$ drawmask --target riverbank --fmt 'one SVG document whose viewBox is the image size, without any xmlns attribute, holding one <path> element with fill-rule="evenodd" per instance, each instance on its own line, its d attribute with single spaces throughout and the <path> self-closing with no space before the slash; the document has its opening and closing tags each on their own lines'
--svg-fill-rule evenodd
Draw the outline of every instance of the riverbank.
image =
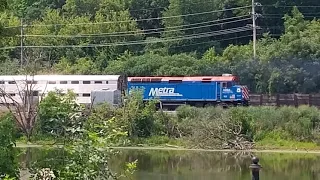
<svg viewBox="0 0 320 180">
<path fill-rule="evenodd" d="M 309 144 L 305 144 L 305 148 L 300 146 L 299 147 L 287 146 L 289 147 L 283 146 L 278 146 L 274 145 L 272 146 L 264 145 L 266 146 L 260 145 L 258 145 L 255 149 L 245 150 L 222 149 L 211 149 L 195 148 L 191 148 L 185 147 L 169 144 L 147 145 L 149 144 L 135 144 L 137 145 L 127 146 L 116 146 L 108 147 L 112 149 L 137 150 L 162 150 L 169 151 L 167 150 L 178 151 L 194 151 L 201 152 L 199 151 L 210 152 L 236 152 L 234 151 L 241 152 L 263 153 L 303 153 L 316 154 L 320 154 L 320 146 L 313 146 L 315 147 L 306 146 Z M 35 148 L 50 147 L 54 148 L 57 147 L 61 147 L 64 145 L 62 144 L 46 144 L 42 142 L 43 144 L 29 144 L 21 142 L 18 142 L 16 145 L 17 148 Z"/>
<path fill-rule="evenodd" d="M 260 149 L 244 150 L 240 150 L 216 149 L 195 149 L 178 147 L 174 147 L 154 146 L 155 147 L 150 146 L 146 147 L 148 146 L 140 147 L 142 146 L 135 146 L 130 147 L 110 147 L 111 149 L 115 149 L 134 150 L 162 150 L 169 151 L 167 150 L 178 151 L 194 151 L 201 152 L 199 151 L 210 152 L 233 152 L 237 151 L 238 152 L 243 152 L 262 153 L 303 153 L 316 154 L 320 154 L 320 149 L 318 150 L 303 150 L 277 149 L 264 150 Z M 16 148 L 40 148 L 46 146 L 44 145 L 39 145 L 21 144 L 17 144 Z M 63 145 L 54 145 L 51 147 L 58 147 Z"/>
</svg>

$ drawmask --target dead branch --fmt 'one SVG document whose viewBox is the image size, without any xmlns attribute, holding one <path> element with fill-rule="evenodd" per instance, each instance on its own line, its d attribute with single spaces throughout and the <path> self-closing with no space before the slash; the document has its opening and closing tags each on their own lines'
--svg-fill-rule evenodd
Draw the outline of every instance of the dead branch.
<svg viewBox="0 0 320 180">
<path fill-rule="evenodd" d="M 11 93 L 6 91 L 5 87 L 1 88 L 0 87 L 0 91 L 2 95 L 1 101 L 13 116 L 20 129 L 24 132 L 28 139 L 29 141 L 35 124 L 37 115 L 40 101 L 35 103 L 34 98 L 35 86 L 36 86 L 34 82 L 34 76 L 31 76 L 31 80 L 30 81 L 27 75 L 25 80 L 19 81 L 14 80 L 16 87 L 15 93 L 19 96 L 19 100 L 15 99 L 14 97 L 9 94 Z M 41 101 L 45 92 L 46 91 L 44 90 L 41 96 Z M 47 85 L 46 83 L 45 89 L 46 89 Z M 23 87 L 19 87 L 20 84 Z"/>
<path fill-rule="evenodd" d="M 204 146 L 202 143 L 205 141 L 205 146 L 213 147 L 217 147 L 217 141 L 220 145 L 220 148 L 226 149 L 245 150 L 254 148 L 254 143 L 249 141 L 247 137 L 242 133 L 242 124 L 238 121 L 234 121 L 227 116 L 222 115 L 221 117 L 217 117 L 214 119 L 210 119 L 200 120 L 195 124 L 193 136 L 195 137 L 194 141 L 200 146 Z"/>
</svg>

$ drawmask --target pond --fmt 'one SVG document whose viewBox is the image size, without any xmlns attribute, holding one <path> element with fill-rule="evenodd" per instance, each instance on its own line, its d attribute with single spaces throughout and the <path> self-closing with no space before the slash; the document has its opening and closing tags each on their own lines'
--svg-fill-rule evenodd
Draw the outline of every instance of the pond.
<svg viewBox="0 0 320 180">
<path fill-rule="evenodd" d="M 160 150 L 120 150 L 119 154 L 115 155 L 110 162 L 111 168 L 115 171 L 119 171 L 125 164 L 125 162 L 131 162 L 137 159 L 138 161 L 137 170 L 135 174 L 135 180 L 211 180 L 215 179 L 224 180 L 251 180 L 250 171 L 248 167 L 251 162 L 250 155 L 257 155 L 260 159 L 260 163 L 263 167 L 260 175 L 260 179 L 265 180 L 320 180 L 320 155 L 316 154 L 288 153 L 258 153 L 252 154 L 237 152 L 216 152 L 194 151 Z M 21 167 L 27 168 L 33 165 L 35 162 L 40 163 L 44 166 L 56 166 L 62 163 L 62 151 L 55 149 L 28 148 L 24 149 L 19 149 L 19 155 L 16 155 Z M 27 171 L 22 171 L 21 173 L 22 177 Z"/>
</svg>

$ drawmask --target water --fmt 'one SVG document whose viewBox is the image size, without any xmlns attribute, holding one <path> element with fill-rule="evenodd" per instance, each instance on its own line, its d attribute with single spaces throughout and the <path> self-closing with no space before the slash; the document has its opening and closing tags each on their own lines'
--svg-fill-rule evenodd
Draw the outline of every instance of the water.
<svg viewBox="0 0 320 180">
<path fill-rule="evenodd" d="M 137 171 L 134 176 L 134 180 L 222 180 L 251 180 L 250 171 L 248 167 L 251 163 L 250 156 L 254 154 L 235 152 L 205 152 L 201 151 L 197 152 L 193 151 L 157 150 L 122 150 L 119 154 L 113 157 L 111 161 L 111 169 L 118 172 L 125 164 L 125 162 L 131 162 L 138 159 Z M 263 167 L 260 176 L 261 180 L 320 180 L 320 155 L 314 154 L 270 153 L 257 153 L 253 155 L 260 157 L 260 163 Z M 35 163 L 40 163 L 44 166 L 60 166 L 62 163 L 62 152 L 58 150 L 48 150 L 36 148 L 31 148 L 27 149 L 23 149 L 17 157 L 17 159 L 21 166 L 26 167 L 30 166 Z"/>
</svg>

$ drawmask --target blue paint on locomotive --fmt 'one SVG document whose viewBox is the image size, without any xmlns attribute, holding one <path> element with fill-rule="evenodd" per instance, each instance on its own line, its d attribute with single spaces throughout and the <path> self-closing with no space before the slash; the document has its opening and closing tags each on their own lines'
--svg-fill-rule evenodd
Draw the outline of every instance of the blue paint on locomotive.
<svg viewBox="0 0 320 180">
<path fill-rule="evenodd" d="M 209 82 L 195 81 L 188 81 L 174 82 L 163 81 L 159 82 L 128 82 L 129 93 L 131 89 L 139 89 L 143 90 L 143 99 L 146 100 L 157 98 L 163 101 L 198 101 L 209 101 L 213 102 L 218 101 L 243 101 L 242 91 L 241 86 L 237 85 L 233 81 L 227 82 L 221 82 L 213 81 Z"/>
</svg>

